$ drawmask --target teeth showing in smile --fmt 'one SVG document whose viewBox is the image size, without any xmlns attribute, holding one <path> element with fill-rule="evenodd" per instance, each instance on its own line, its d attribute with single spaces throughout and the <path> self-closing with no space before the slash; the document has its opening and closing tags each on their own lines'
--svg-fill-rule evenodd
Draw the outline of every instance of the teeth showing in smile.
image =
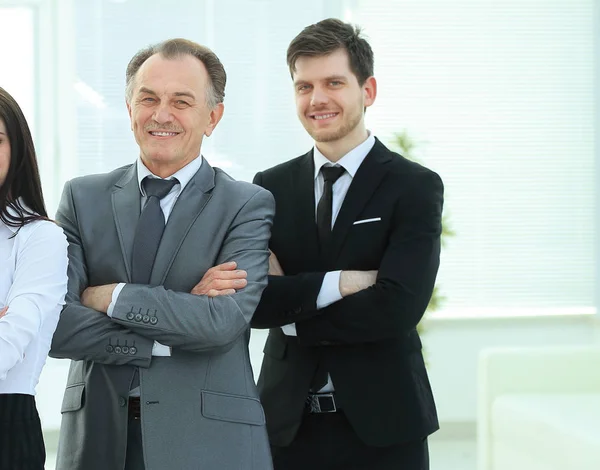
<svg viewBox="0 0 600 470">
<path fill-rule="evenodd" d="M 320 120 L 326 119 L 337 116 L 336 115 L 336 113 L 330 113 L 332 114 L 318 115 L 312 116 L 315 118 L 313 119 Z"/>
<path fill-rule="evenodd" d="M 150 134 L 154 136 L 174 136 L 178 134 L 174 132 L 165 132 L 151 131 Z"/>
</svg>

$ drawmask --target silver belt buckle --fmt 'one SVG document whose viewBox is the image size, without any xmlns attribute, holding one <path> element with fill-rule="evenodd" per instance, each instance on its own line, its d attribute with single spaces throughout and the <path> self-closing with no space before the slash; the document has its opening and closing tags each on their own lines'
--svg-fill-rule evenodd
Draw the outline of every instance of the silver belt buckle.
<svg viewBox="0 0 600 470">
<path fill-rule="evenodd" d="M 332 413 L 337 411 L 337 410 L 333 393 L 325 393 L 321 394 L 314 394 L 310 396 L 310 402 L 309 404 L 311 413 Z M 330 410 L 323 410 L 321 407 L 321 399 L 327 399 L 331 401 L 332 409 Z"/>
</svg>

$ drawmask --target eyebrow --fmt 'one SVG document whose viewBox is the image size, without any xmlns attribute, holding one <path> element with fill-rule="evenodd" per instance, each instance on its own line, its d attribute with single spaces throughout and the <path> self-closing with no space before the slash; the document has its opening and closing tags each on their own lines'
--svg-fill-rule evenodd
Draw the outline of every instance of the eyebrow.
<svg viewBox="0 0 600 470">
<path fill-rule="evenodd" d="M 173 93 L 173 96 L 178 97 L 188 97 L 194 100 L 196 99 L 193 93 L 184 91 L 180 91 L 182 92 L 177 92 Z M 139 89 L 139 93 L 144 93 L 149 94 L 155 96 L 157 96 L 156 92 L 146 87 L 142 87 Z"/>
<path fill-rule="evenodd" d="M 8 134 L 3 133 L 5 132 L 0 131 L 0 134 L 5 136 Z"/>
<path fill-rule="evenodd" d="M 336 80 L 342 80 L 346 81 L 347 77 L 343 75 L 332 75 L 316 81 L 324 81 L 326 82 Z M 297 86 L 301 84 L 306 84 L 310 83 L 309 81 L 305 80 L 297 80 L 295 81 L 294 82 L 294 86 Z"/>
</svg>

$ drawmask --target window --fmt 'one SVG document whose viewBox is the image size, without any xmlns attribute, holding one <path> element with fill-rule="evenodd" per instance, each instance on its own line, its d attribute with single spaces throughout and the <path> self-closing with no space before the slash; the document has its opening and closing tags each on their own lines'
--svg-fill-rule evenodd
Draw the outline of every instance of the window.
<svg viewBox="0 0 600 470">
<path fill-rule="evenodd" d="M 404 130 L 421 145 L 416 149 L 422 162 L 440 173 L 446 185 L 445 211 L 456 236 L 447 239 L 437 283 L 445 298 L 443 313 L 478 314 L 565 313 L 595 311 L 595 162 L 597 122 L 594 107 L 597 100 L 594 70 L 595 57 L 594 0 L 540 2 L 536 0 L 507 0 L 495 2 L 425 0 L 421 2 L 370 0 L 357 2 L 353 20 L 363 25 L 375 52 L 379 88 L 377 101 L 367 115 L 368 123 L 384 142 L 391 142 L 394 133 Z"/>
</svg>

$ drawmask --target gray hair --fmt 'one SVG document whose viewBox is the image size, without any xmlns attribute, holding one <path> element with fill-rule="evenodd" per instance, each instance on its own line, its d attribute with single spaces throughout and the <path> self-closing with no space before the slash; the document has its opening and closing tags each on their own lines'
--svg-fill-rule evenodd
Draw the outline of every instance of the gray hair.
<svg viewBox="0 0 600 470">
<path fill-rule="evenodd" d="M 127 67 L 126 72 L 126 88 L 125 92 L 127 104 L 131 102 L 136 74 L 141 66 L 147 59 L 156 54 L 160 54 L 167 59 L 172 59 L 180 57 L 184 55 L 190 55 L 196 58 L 202 62 L 206 68 L 209 76 L 209 85 L 206 91 L 206 103 L 212 109 L 224 101 L 226 80 L 226 73 L 222 64 L 216 54 L 206 47 L 186 39 L 177 38 L 167 40 L 157 44 L 151 45 L 141 50 L 132 58 Z"/>
</svg>

